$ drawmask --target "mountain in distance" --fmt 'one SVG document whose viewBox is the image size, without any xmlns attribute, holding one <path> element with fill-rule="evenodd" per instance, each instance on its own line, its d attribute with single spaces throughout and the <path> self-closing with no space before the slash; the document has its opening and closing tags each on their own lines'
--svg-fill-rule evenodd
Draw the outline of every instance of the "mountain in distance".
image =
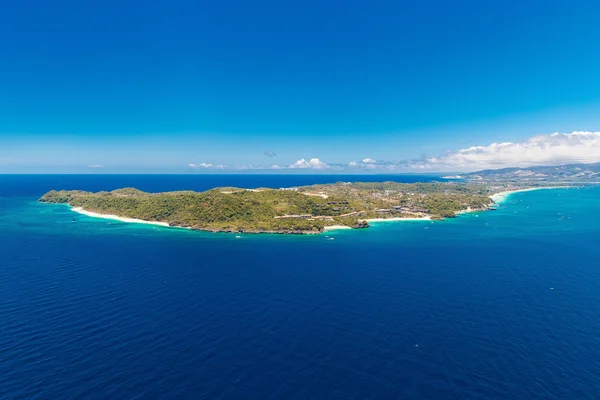
<svg viewBox="0 0 600 400">
<path fill-rule="evenodd" d="M 600 163 L 580 164 L 573 164 L 553 166 L 534 166 L 523 168 L 513 167 L 493 170 L 491 169 L 479 171 L 462 175 L 462 178 L 473 181 L 506 181 L 526 183 L 543 182 L 572 182 L 576 183 L 583 182 L 600 182 Z"/>
</svg>

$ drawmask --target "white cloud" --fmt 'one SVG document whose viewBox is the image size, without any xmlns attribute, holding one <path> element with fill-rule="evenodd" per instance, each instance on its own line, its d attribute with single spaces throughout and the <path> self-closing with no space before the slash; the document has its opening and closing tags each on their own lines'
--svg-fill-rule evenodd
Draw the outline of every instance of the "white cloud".
<svg viewBox="0 0 600 400">
<path fill-rule="evenodd" d="M 348 163 L 348 167 L 355 169 L 361 169 L 374 170 L 379 168 L 389 170 L 395 170 L 397 162 L 387 161 L 378 161 L 372 158 L 367 157 L 362 160 L 358 162 L 354 161 Z"/>
<path fill-rule="evenodd" d="M 290 165 L 289 168 L 309 168 L 309 166 L 308 162 L 304 159 L 301 159 Z"/>
<path fill-rule="evenodd" d="M 88 168 L 105 168 L 105 166 L 103 165 L 96 164 L 92 165 L 88 165 Z"/>
<path fill-rule="evenodd" d="M 317 158 L 307 160 L 303 158 L 288 166 L 272 165 L 239 165 L 227 166 L 219 164 L 202 163 L 198 164 L 188 164 L 191 169 L 217 169 L 250 170 L 258 169 L 269 170 L 302 169 L 327 169 L 331 171 L 340 170 L 369 171 L 373 172 L 377 170 L 403 172 L 418 171 L 422 172 L 475 171 L 483 169 L 494 169 L 508 167 L 525 167 L 539 165 L 556 165 L 574 163 L 583 163 L 600 162 L 600 132 L 574 132 L 572 133 L 556 133 L 535 136 L 519 142 L 503 142 L 471 147 L 448 152 L 436 157 L 426 157 L 396 161 L 377 160 L 367 157 L 359 161 L 353 161 L 346 164 L 328 164 Z M 100 168 L 104 166 L 90 166 L 90 168 Z"/>
<path fill-rule="evenodd" d="M 425 164 L 420 164 L 414 163 L 416 164 L 410 164 L 410 166 L 409 167 L 413 169 L 418 169 L 420 170 L 427 169 L 429 170 L 433 168 L 430 164 L 424 163 Z"/>
<path fill-rule="evenodd" d="M 196 169 L 201 168 L 209 168 L 222 169 L 226 167 L 225 165 L 221 165 L 221 164 L 214 165 L 210 163 L 200 163 L 198 164 L 188 164 L 188 167 Z"/>
<path fill-rule="evenodd" d="M 489 168 L 518 167 L 523 167 L 539 165 L 554 165 L 574 163 L 583 163 L 600 162 L 600 132 L 587 132 L 578 131 L 571 133 L 557 133 L 535 136 L 524 141 L 515 143 L 510 142 L 494 143 L 484 146 L 475 146 L 448 153 L 438 157 L 430 157 L 420 162 L 414 162 L 413 167 L 427 166 L 435 170 L 477 170 Z"/>
<path fill-rule="evenodd" d="M 304 160 L 306 159 L 301 159 L 290 165 L 289 168 L 302 168 L 321 169 L 325 169 L 329 167 L 328 165 L 317 158 L 313 158 L 308 161 Z"/>
</svg>

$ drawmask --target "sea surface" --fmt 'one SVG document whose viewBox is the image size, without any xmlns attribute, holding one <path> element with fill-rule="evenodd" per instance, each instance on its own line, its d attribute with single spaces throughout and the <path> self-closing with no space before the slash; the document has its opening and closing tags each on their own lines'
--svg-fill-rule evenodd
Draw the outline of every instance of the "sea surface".
<svg viewBox="0 0 600 400">
<path fill-rule="evenodd" d="M 99 219 L 72 213 L 67 206 L 37 204 L 36 199 L 49 189 L 111 190 L 128 185 L 149 191 L 185 189 L 202 190 L 217 186 L 281 187 L 320 182 L 368 180 L 424 180 L 422 176 L 369 176 L 363 177 L 254 175 L 118 176 L 13 176 L 0 176 L 0 399 L 533 399 L 596 399 L 600 397 L 600 188 L 542 190 L 512 194 L 494 211 L 466 214 L 447 221 L 382 222 L 363 230 L 343 230 L 308 236 L 216 234 Z"/>
</svg>

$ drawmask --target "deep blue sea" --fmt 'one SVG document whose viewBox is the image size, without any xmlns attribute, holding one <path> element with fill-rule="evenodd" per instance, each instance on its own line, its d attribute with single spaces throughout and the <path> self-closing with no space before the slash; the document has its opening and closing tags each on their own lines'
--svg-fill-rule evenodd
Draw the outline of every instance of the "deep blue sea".
<svg viewBox="0 0 600 400">
<path fill-rule="evenodd" d="M 186 189 L 202 190 L 217 186 L 280 187 L 321 182 L 368 180 L 423 180 L 414 176 L 199 175 L 167 176 L 17 176 L 0 176 L 0 399 L 567 399 L 596 399 L 600 397 L 600 188 L 543 190 L 513 194 L 495 211 L 467 214 L 445 222 L 382 222 L 368 229 L 307 236 L 214 234 L 92 218 L 72 213 L 67 206 L 37 204 L 36 199 L 48 189 L 108 190 L 129 186 L 151 191 Z"/>
</svg>

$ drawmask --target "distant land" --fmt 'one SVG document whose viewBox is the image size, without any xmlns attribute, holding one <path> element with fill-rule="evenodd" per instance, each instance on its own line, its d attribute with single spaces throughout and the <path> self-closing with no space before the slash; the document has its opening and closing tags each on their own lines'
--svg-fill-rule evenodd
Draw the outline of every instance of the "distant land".
<svg viewBox="0 0 600 400">
<path fill-rule="evenodd" d="M 600 163 L 593 163 L 589 164 L 574 164 L 555 166 L 535 166 L 524 168 L 507 168 L 492 170 L 485 170 L 462 175 L 461 177 L 471 181 L 497 181 L 518 182 L 522 184 L 545 182 L 570 182 L 575 183 L 596 182 L 600 182 Z"/>
<path fill-rule="evenodd" d="M 338 228 L 367 228 L 372 221 L 395 219 L 399 220 L 418 219 L 423 220 L 451 218 L 462 212 L 489 210 L 494 204 L 494 196 L 498 197 L 500 193 L 544 187 L 571 186 L 567 181 L 582 177 L 591 182 L 598 177 L 599 163 L 550 167 L 512 168 L 484 171 L 463 175 L 464 180 L 420 183 L 374 182 L 343 182 L 276 189 L 266 188 L 246 189 L 223 187 L 201 192 L 187 191 L 148 193 L 132 188 L 119 189 L 111 192 L 49 191 L 39 201 L 43 203 L 68 204 L 75 211 L 95 216 L 217 232 L 312 234 Z"/>
</svg>

